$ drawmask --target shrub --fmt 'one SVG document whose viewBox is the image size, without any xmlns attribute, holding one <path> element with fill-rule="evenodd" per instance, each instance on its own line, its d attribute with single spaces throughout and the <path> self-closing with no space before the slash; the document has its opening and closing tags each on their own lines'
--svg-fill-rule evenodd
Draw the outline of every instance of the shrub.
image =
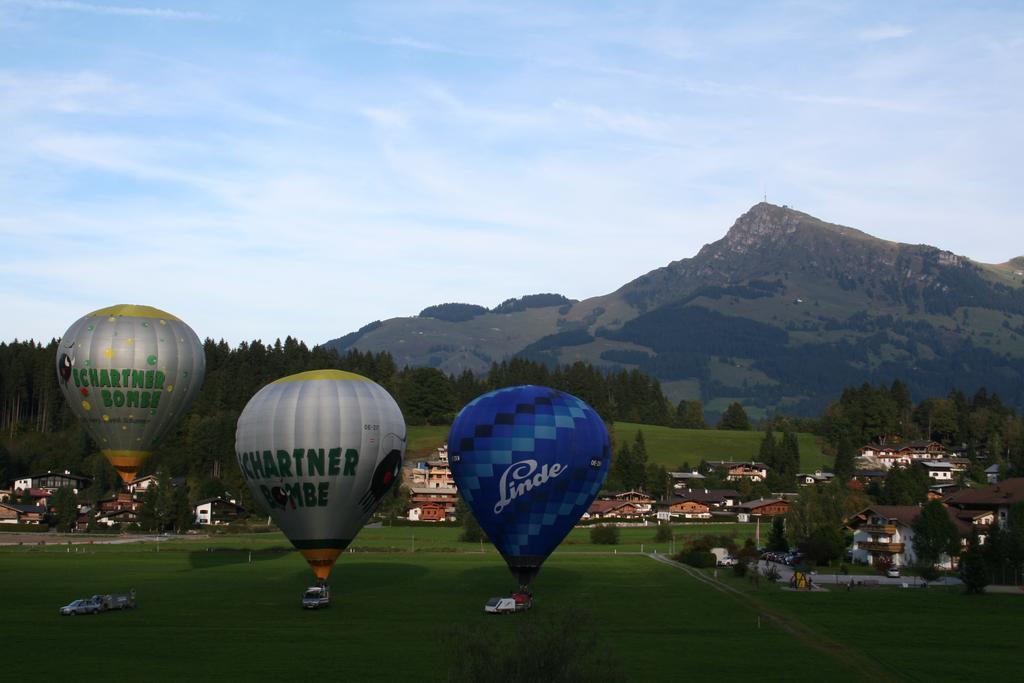
<svg viewBox="0 0 1024 683">
<path fill-rule="evenodd" d="M 769 564 L 766 568 L 762 569 L 762 574 L 766 580 L 773 583 L 779 580 L 780 576 L 778 568 L 773 564 Z"/>
<path fill-rule="evenodd" d="M 738 561 L 733 567 L 733 572 L 734 576 L 741 578 L 745 577 L 747 575 L 749 567 L 745 561 Z"/>
<path fill-rule="evenodd" d="M 673 540 L 673 532 L 671 526 L 667 523 L 660 523 L 657 527 L 654 540 L 658 542 L 665 542 Z"/>
<path fill-rule="evenodd" d="M 717 566 L 717 559 L 715 555 L 709 552 L 695 551 L 690 551 L 682 554 L 681 561 L 685 564 L 698 568 L 707 568 Z"/>
<path fill-rule="evenodd" d="M 940 577 L 940 571 L 934 565 L 924 564 L 917 568 L 920 577 L 926 581 L 931 582 L 938 580 Z"/>
<path fill-rule="evenodd" d="M 613 545 L 619 544 L 619 531 L 618 527 L 609 525 L 599 525 L 592 528 L 590 534 L 590 539 L 592 544 Z"/>
<path fill-rule="evenodd" d="M 529 619 L 517 618 L 514 624 L 496 621 L 458 627 L 447 636 L 449 666 L 446 679 L 453 682 L 494 683 L 537 681 L 579 681 L 616 680 L 625 675 L 613 643 L 606 640 L 601 630 L 603 622 L 576 608 L 568 608 L 563 610 L 547 611 Z"/>
</svg>

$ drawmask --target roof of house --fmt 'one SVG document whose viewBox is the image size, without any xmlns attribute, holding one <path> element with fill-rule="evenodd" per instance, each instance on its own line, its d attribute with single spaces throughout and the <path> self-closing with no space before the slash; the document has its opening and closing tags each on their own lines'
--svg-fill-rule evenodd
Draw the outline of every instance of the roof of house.
<svg viewBox="0 0 1024 683">
<path fill-rule="evenodd" d="M 956 506 L 964 506 L 981 505 L 985 506 L 1002 505 L 1010 505 L 1024 500 L 1024 478 L 1012 478 L 986 487 L 965 489 L 952 494 L 945 500 L 948 504 Z"/>
<path fill-rule="evenodd" d="M 953 463 L 947 461 L 937 460 L 935 461 L 924 461 L 920 463 L 924 468 L 943 470 L 951 470 L 953 467 Z"/>
<path fill-rule="evenodd" d="M 1000 472 L 1001 466 L 997 463 L 990 465 L 984 470 L 987 473 L 997 474 Z"/>
<path fill-rule="evenodd" d="M 693 500 L 705 503 L 718 503 L 723 502 L 727 499 L 735 499 L 741 497 L 737 491 L 729 489 L 686 489 L 678 492 L 677 497 Z"/>
<path fill-rule="evenodd" d="M 689 495 L 673 495 L 665 499 L 658 501 L 659 505 L 667 506 L 687 502 L 692 502 L 697 503 L 706 507 L 708 506 L 708 502 Z"/>
<path fill-rule="evenodd" d="M 675 479 L 706 479 L 705 475 L 698 473 L 700 472 L 669 472 L 670 476 Z"/>
<path fill-rule="evenodd" d="M 750 510 L 769 505 L 784 503 L 789 506 L 789 502 L 781 498 L 770 498 L 766 499 L 763 498 L 746 502 L 739 505 L 738 508 Z"/>
<path fill-rule="evenodd" d="M 78 475 L 68 472 L 70 471 L 58 472 L 48 471 L 48 472 L 15 477 L 15 480 L 30 479 L 34 479 L 49 476 L 61 476 L 82 481 L 91 481 L 91 478 L 82 475 Z"/>
<path fill-rule="evenodd" d="M 0 502 L 0 506 L 15 510 L 22 513 L 28 513 L 45 514 L 47 511 L 47 507 L 28 504 L 20 504 L 5 502 Z"/>
<path fill-rule="evenodd" d="M 867 513 L 873 512 L 878 516 L 898 523 L 908 527 L 912 526 L 914 521 L 921 513 L 921 506 L 915 505 L 903 506 L 877 505 L 867 508 L 847 519 L 847 525 L 852 520 L 859 517 L 867 517 Z M 970 534 L 973 527 L 973 520 L 984 514 L 967 513 L 947 507 L 945 508 L 951 519 L 956 525 L 961 534 L 966 535 Z"/>
<path fill-rule="evenodd" d="M 594 500 L 588 509 L 588 513 L 593 514 L 603 514 L 628 506 L 636 507 L 632 502 L 628 501 L 608 500 Z"/>
<path fill-rule="evenodd" d="M 243 507 L 232 501 L 222 497 L 211 497 L 200 500 L 195 503 L 194 507 L 208 503 L 220 502 L 228 505 L 232 505 L 239 509 L 244 509 Z"/>
</svg>

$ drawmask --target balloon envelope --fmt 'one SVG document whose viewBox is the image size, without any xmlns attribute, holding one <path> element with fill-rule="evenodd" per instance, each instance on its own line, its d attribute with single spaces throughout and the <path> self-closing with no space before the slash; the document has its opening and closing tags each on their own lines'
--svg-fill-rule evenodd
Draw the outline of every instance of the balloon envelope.
<svg viewBox="0 0 1024 683">
<path fill-rule="evenodd" d="M 122 304 L 94 311 L 76 321 L 64 334 L 59 345 L 56 360 L 59 385 L 73 412 L 79 417 L 124 481 L 131 481 L 153 448 L 188 408 L 199 393 L 205 372 L 205 358 L 202 345 L 194 331 L 177 317 L 153 307 Z"/>
<path fill-rule="evenodd" d="M 331 370 L 303 372 L 278 380 L 262 388 L 250 400 L 239 417 L 236 434 L 236 456 L 257 505 L 269 514 L 297 549 L 302 553 L 319 579 L 326 581 L 339 554 L 350 544 L 400 474 L 407 432 L 400 408 L 387 391 L 369 379 L 353 373 Z"/>
<path fill-rule="evenodd" d="M 610 459 L 609 436 L 602 420 L 590 406 L 570 394 L 544 387 L 528 385 L 498 390 L 478 397 L 462 410 L 453 423 L 449 437 L 449 461 L 459 492 L 522 585 L 528 584 L 548 555 L 554 550 L 588 508 L 604 482 Z"/>
</svg>

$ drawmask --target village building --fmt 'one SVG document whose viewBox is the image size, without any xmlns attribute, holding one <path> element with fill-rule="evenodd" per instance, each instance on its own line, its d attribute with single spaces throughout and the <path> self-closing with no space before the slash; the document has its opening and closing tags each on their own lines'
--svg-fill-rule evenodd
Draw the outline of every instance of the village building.
<svg viewBox="0 0 1024 683">
<path fill-rule="evenodd" d="M 681 489 L 690 488 L 696 486 L 703 486 L 706 477 L 697 471 L 692 471 L 688 472 L 668 472 L 672 480 L 674 489 Z"/>
<path fill-rule="evenodd" d="M 821 470 L 817 470 L 812 473 L 798 473 L 796 476 L 798 485 L 803 486 L 815 485 L 829 482 L 834 478 L 834 474 L 830 472 L 825 472 Z"/>
<path fill-rule="evenodd" d="M 55 472 L 49 471 L 44 474 L 29 475 L 14 480 L 12 488 L 16 494 L 33 489 L 41 489 L 51 493 L 61 488 L 71 488 L 76 495 L 89 486 L 91 478 L 73 474 L 68 469 L 62 472 Z"/>
<path fill-rule="evenodd" d="M 96 524 L 109 527 L 130 525 L 138 522 L 138 511 L 128 508 L 124 508 L 99 512 L 94 519 Z"/>
<path fill-rule="evenodd" d="M 411 487 L 410 505 L 407 509 L 407 517 L 411 520 L 422 518 L 424 504 L 430 504 L 439 505 L 444 509 L 445 519 L 454 520 L 455 516 L 456 504 L 458 500 L 457 489 L 453 487 L 431 487 Z M 418 512 L 412 513 L 415 508 L 419 508 Z"/>
<path fill-rule="evenodd" d="M 28 504 L 20 504 L 8 502 L 0 502 L 0 524 L 41 524 L 46 520 L 47 510 L 45 507 Z"/>
<path fill-rule="evenodd" d="M 244 518 L 248 516 L 248 511 L 233 499 L 226 499 L 222 497 L 214 497 L 198 501 L 193 508 L 195 523 L 199 525 L 214 525 L 229 524 Z"/>
<path fill-rule="evenodd" d="M 733 509 L 740 501 L 740 495 L 737 490 L 727 489 L 686 489 L 677 492 L 676 497 L 696 501 L 705 504 L 713 511 L 725 511 Z"/>
<path fill-rule="evenodd" d="M 444 522 L 447 518 L 446 506 L 442 503 L 423 503 L 409 508 L 407 513 L 409 521 L 436 522 Z"/>
<path fill-rule="evenodd" d="M 938 482 L 950 482 L 954 480 L 954 468 L 953 463 L 943 460 L 939 461 L 922 461 L 921 464 L 930 478 Z"/>
<path fill-rule="evenodd" d="M 986 479 L 988 484 L 996 484 L 1000 479 L 1000 464 L 993 464 L 988 466 L 985 470 Z"/>
<path fill-rule="evenodd" d="M 790 504 L 787 500 L 780 498 L 771 498 L 765 499 L 764 498 L 742 503 L 736 507 L 738 521 L 742 522 L 747 521 L 752 517 L 762 517 L 784 515 L 790 510 Z"/>
<path fill-rule="evenodd" d="M 854 561 L 874 565 L 886 563 L 896 566 L 911 566 L 917 564 L 917 559 L 913 546 L 914 533 L 913 524 L 921 512 L 921 506 L 871 506 L 846 520 L 846 526 L 855 532 L 851 556 Z M 988 527 L 995 519 L 994 512 L 985 511 L 978 514 L 946 508 L 947 512 L 961 534 L 964 545 L 973 530 L 983 537 Z M 947 555 L 942 555 L 937 566 L 947 569 L 953 568 L 955 560 Z"/>
<path fill-rule="evenodd" d="M 719 461 L 708 461 L 706 464 L 713 469 L 726 472 L 726 481 L 738 481 L 746 479 L 756 483 L 762 482 L 767 478 L 768 468 L 764 463 L 755 462 Z"/>
<path fill-rule="evenodd" d="M 667 520 L 680 518 L 685 519 L 707 519 L 711 517 L 711 507 L 707 504 L 688 496 L 674 496 L 658 502 L 658 519 Z"/>
<path fill-rule="evenodd" d="M 637 504 L 626 500 L 594 500 L 588 509 L 580 518 L 584 520 L 610 518 L 626 519 L 643 517 L 646 513 L 641 512 Z"/>
<path fill-rule="evenodd" d="M 1024 501 L 1024 478 L 1012 478 L 981 488 L 962 489 L 950 495 L 945 501 L 948 506 L 964 512 L 991 512 L 1001 526 L 1005 526 L 1009 515 L 1009 510 L 1015 503 Z"/>
<path fill-rule="evenodd" d="M 927 440 L 917 440 L 913 441 L 865 445 L 859 449 L 860 455 L 870 459 L 883 469 L 889 469 L 894 465 L 905 467 L 915 462 L 944 459 L 953 455 L 939 442 Z"/>
</svg>

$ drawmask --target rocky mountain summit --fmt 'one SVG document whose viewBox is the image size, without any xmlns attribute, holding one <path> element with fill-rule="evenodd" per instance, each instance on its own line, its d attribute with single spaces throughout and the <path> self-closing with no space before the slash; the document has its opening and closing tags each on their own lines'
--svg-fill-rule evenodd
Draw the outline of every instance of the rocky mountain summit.
<svg viewBox="0 0 1024 683">
<path fill-rule="evenodd" d="M 760 202 L 738 218 L 722 239 L 704 246 L 695 256 L 678 260 L 641 276 L 609 294 L 574 302 L 552 293 L 512 299 L 492 309 L 466 304 L 445 304 L 427 309 L 419 316 L 377 322 L 327 344 L 340 349 L 389 350 L 400 364 L 433 366 L 447 372 L 482 371 L 495 361 L 521 356 L 548 363 L 589 362 L 599 366 L 634 367 L 658 377 L 672 398 L 700 398 L 715 407 L 738 398 L 750 406 L 799 412 L 817 411 L 843 387 L 865 381 L 888 382 L 900 377 L 918 394 L 940 395 L 955 386 L 968 390 L 983 384 L 1016 406 L 1024 402 L 1024 256 L 999 265 L 982 264 L 935 247 L 884 241 L 856 229 L 830 223 L 787 207 Z"/>
</svg>

